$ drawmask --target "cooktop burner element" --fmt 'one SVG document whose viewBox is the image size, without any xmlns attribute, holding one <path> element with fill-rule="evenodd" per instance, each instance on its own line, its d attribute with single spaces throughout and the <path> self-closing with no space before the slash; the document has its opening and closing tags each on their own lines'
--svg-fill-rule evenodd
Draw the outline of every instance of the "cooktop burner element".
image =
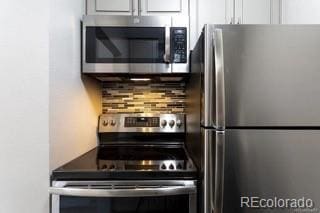
<svg viewBox="0 0 320 213">
<path fill-rule="evenodd" d="M 181 147 L 173 147 L 145 146 L 106 146 L 100 148 L 98 152 L 98 168 L 104 170 L 133 170 L 138 171 L 145 170 L 149 171 L 166 170 L 172 171 L 175 170 L 185 170 L 188 168 L 192 168 L 193 166 L 188 160 L 185 150 Z"/>
<path fill-rule="evenodd" d="M 98 159 L 101 160 L 186 160 L 187 158 L 186 154 L 183 148 L 179 147 L 174 147 L 152 146 L 134 146 L 125 145 L 121 146 L 103 146 L 99 147 L 98 152 Z"/>
<path fill-rule="evenodd" d="M 67 164 L 60 168 L 60 171 L 136 171 L 180 171 L 193 170 L 195 165 L 189 160 L 183 147 L 167 147 L 145 146 L 101 146 L 92 150 Z"/>
</svg>

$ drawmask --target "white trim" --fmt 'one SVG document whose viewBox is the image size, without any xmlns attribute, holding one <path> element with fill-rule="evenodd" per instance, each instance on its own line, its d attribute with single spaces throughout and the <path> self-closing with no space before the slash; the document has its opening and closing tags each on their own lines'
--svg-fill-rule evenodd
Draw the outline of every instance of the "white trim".
<svg viewBox="0 0 320 213">
<path fill-rule="evenodd" d="M 279 24 L 283 24 L 283 1 L 281 0 L 279 0 Z"/>
</svg>

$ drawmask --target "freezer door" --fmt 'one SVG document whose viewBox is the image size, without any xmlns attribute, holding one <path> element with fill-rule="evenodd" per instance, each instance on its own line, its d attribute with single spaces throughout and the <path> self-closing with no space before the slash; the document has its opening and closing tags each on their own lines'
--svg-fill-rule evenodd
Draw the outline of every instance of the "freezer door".
<svg viewBox="0 0 320 213">
<path fill-rule="evenodd" d="M 203 178 L 201 182 L 202 184 L 200 196 L 202 208 L 199 212 L 208 213 L 222 213 L 223 201 L 224 162 L 225 136 L 225 131 L 218 131 L 210 129 L 202 129 L 201 134 L 202 134 L 203 154 L 203 160 L 202 173 L 201 177 Z"/>
<path fill-rule="evenodd" d="M 212 53 L 215 60 L 212 68 L 207 69 L 208 74 L 214 75 L 207 79 L 214 87 L 210 98 L 206 104 L 210 103 L 212 112 L 207 119 L 212 119 L 217 123 L 216 117 L 223 112 L 216 107 L 224 103 L 223 98 L 225 97 L 225 115 L 227 127 L 251 127 L 255 126 L 266 127 L 302 127 L 320 126 L 320 59 L 320 26 L 314 25 L 210 25 L 208 35 L 215 35 Z M 221 87 L 224 83 L 225 96 L 217 97 L 222 94 Z M 218 80 L 219 73 L 223 74 L 224 82 L 222 76 Z M 211 44 L 206 51 L 210 53 Z M 207 36 L 210 42 L 211 37 Z M 211 112 L 207 108 L 206 112 Z M 210 91 L 206 93 L 210 95 Z"/>
<path fill-rule="evenodd" d="M 255 212 L 264 213 L 268 213 L 311 212 L 320 212 L 320 171 L 319 166 L 320 154 L 320 130 L 227 130 L 225 134 L 224 182 L 223 213 L 251 213 Z M 284 199 L 304 199 L 305 207 L 299 208 L 290 207 L 290 205 L 294 205 L 293 200 L 289 200 L 289 207 L 281 207 L 286 200 Z M 310 198 L 314 205 L 310 208 L 306 207 L 310 201 L 305 201 Z M 260 204 L 255 201 L 262 201 Z"/>
</svg>

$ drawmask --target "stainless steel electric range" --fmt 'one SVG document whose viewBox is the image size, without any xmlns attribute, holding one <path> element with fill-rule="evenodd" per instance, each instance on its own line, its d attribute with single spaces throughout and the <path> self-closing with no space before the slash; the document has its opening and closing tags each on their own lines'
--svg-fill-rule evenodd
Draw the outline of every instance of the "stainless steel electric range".
<svg viewBox="0 0 320 213">
<path fill-rule="evenodd" d="M 99 145 L 94 149 L 77 158 L 52 172 L 50 192 L 51 196 L 51 213 L 57 213 L 124 213 L 128 212 L 161 213 L 192 213 L 196 213 L 197 171 L 185 148 L 185 116 L 181 114 L 105 114 L 100 116 L 98 125 Z"/>
</svg>

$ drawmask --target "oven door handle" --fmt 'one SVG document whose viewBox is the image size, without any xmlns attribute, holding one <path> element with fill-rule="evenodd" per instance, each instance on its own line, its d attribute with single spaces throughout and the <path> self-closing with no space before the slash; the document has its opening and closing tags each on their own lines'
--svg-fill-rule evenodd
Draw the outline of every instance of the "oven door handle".
<svg viewBox="0 0 320 213">
<path fill-rule="evenodd" d="M 162 196 L 179 195 L 188 194 L 196 194 L 196 186 L 173 186 L 153 188 L 139 188 L 117 189 L 89 189 L 65 187 L 61 188 L 57 187 L 49 187 L 49 193 L 55 195 L 69 196 L 82 197 L 139 197 Z"/>
</svg>

